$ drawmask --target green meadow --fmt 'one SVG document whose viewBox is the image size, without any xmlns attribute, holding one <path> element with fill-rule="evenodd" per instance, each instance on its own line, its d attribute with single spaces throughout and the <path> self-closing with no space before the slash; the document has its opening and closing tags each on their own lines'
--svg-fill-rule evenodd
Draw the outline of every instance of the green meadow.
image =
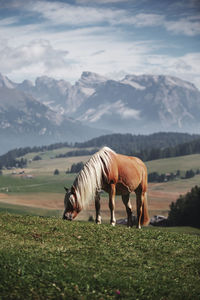
<svg viewBox="0 0 200 300">
<path fill-rule="evenodd" d="M 75 163 L 87 161 L 89 157 L 54 158 L 57 154 L 64 153 L 70 149 L 65 148 L 38 154 L 43 160 L 35 161 L 30 161 L 37 153 L 32 153 L 27 155 L 29 162 L 24 174 L 19 175 L 19 170 L 15 170 L 16 174 L 12 174 L 13 170 L 4 170 L 0 180 L 0 249 L 0 299 L 16 300 L 27 299 L 72 299 L 76 300 L 93 299 L 112 299 L 193 300 L 200 299 L 200 230 L 189 227 L 161 228 L 149 227 L 138 230 L 134 227 L 129 229 L 121 225 L 114 228 L 106 223 L 98 226 L 92 222 L 80 221 L 67 222 L 62 220 L 61 216 L 63 208 L 64 186 L 70 187 L 76 175 L 64 173 Z M 161 173 L 181 171 L 200 168 L 200 154 L 181 157 L 158 160 L 147 162 L 148 171 Z M 169 196 L 168 202 L 173 193 L 178 194 L 199 184 L 200 174 L 186 180 L 181 179 L 154 185 L 150 187 L 153 197 L 160 193 L 156 203 L 160 205 L 167 200 L 163 197 Z M 53 175 L 55 169 L 59 169 L 59 175 Z M 109 215 L 106 199 L 102 199 L 106 204 L 105 208 Z M 56 202 L 54 206 L 46 205 L 52 201 Z M 32 179 L 25 177 L 26 174 L 32 175 Z M 89 215 L 83 215 L 83 219 L 87 220 Z M 150 194 L 150 204 L 153 199 Z M 28 198 L 28 202 L 22 203 Z M 123 211 L 125 216 L 124 206 Z"/>
<path fill-rule="evenodd" d="M 12 174 L 13 170 L 3 170 L 3 174 L 0 178 L 0 193 L 11 198 L 9 202 L 9 211 L 12 212 L 19 212 L 17 205 L 21 205 L 20 210 L 21 212 L 28 213 L 31 208 L 31 202 L 34 195 L 40 199 L 40 203 L 43 209 L 40 208 L 36 213 L 37 207 L 34 207 L 36 215 L 52 215 L 54 210 L 57 217 L 57 211 L 64 209 L 63 208 L 64 186 L 70 187 L 76 175 L 77 174 L 66 174 L 66 172 L 71 166 L 73 164 L 81 161 L 86 162 L 89 158 L 89 156 L 83 156 L 63 158 L 54 158 L 59 154 L 63 154 L 73 149 L 70 148 L 63 148 L 55 150 L 38 153 L 30 153 L 25 156 L 28 160 L 27 168 L 24 169 L 25 174 L 32 175 L 31 179 L 23 175 L 17 175 L 21 170 L 14 170 L 17 174 Z M 194 185 L 199 185 L 200 179 L 200 175 L 196 175 L 195 177 L 188 179 L 181 179 L 154 185 L 151 188 L 153 192 L 160 193 L 157 203 L 162 204 L 161 202 L 166 202 L 165 209 L 161 207 L 160 211 L 156 211 L 155 204 L 153 209 L 152 214 L 156 213 L 167 214 L 167 211 L 172 200 L 174 201 L 180 194 L 184 194 L 186 190 L 190 190 Z M 190 155 L 186 156 L 164 159 L 150 161 L 146 163 L 149 172 L 156 172 L 160 173 L 175 172 L 178 170 L 185 172 L 190 169 L 196 170 L 196 169 L 200 168 L 200 155 Z M 45 201 L 47 202 L 49 197 L 57 199 L 57 195 L 60 195 L 60 207 L 52 207 L 50 211 L 48 206 L 45 213 Z M 0 196 L 0 211 L 2 211 L 8 204 L 3 202 L 5 197 L 2 196 L 2 200 Z M 20 196 L 27 197 L 28 200 L 32 196 L 31 200 L 27 203 L 20 203 Z M 36 161 L 31 160 L 38 154 L 43 159 Z M 154 199 L 154 195 L 150 194 L 150 204 Z M 54 175 L 55 168 L 59 170 L 59 175 Z M 170 202 L 170 195 L 176 195 Z M 12 198 L 16 198 L 14 202 L 12 204 Z M 39 200 L 33 205 L 36 206 Z M 102 195 L 106 199 L 107 195 Z M 19 204 L 17 202 L 19 198 Z"/>
<path fill-rule="evenodd" d="M 164 173 L 168 173 L 172 172 L 175 173 L 178 169 L 182 172 L 184 172 L 191 169 L 196 170 L 200 168 L 200 154 L 192 154 L 194 155 L 189 155 L 177 157 L 168 158 L 156 160 L 154 160 L 147 162 L 148 172 L 158 172 L 159 174 Z"/>
<path fill-rule="evenodd" d="M 69 222 L 56 218 L 51 218 L 13 215 L 0 213 L 0 279 L 0 299 L 78 299 L 139 299 L 196 300 L 200 298 L 200 253 L 199 249 L 200 241 L 200 231 L 185 233 L 163 230 L 156 228 L 144 228 L 140 230 L 133 228 L 129 229 L 124 226 L 111 227 L 105 224 L 99 226 L 93 223 L 83 222 Z"/>
</svg>

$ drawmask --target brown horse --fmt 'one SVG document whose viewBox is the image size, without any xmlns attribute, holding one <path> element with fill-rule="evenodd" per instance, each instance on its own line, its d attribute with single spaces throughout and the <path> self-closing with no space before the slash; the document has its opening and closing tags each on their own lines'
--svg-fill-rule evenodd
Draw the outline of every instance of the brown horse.
<svg viewBox="0 0 200 300">
<path fill-rule="evenodd" d="M 96 217 L 96 223 L 101 224 L 100 207 L 100 197 L 99 193 L 101 189 L 105 191 L 109 194 L 109 206 L 111 214 L 110 223 L 114 226 L 116 222 L 114 211 L 115 211 L 115 195 L 122 195 L 122 200 L 126 208 L 128 219 L 127 225 L 132 227 L 132 209 L 129 197 L 130 197 L 130 193 L 134 191 L 136 193 L 137 213 L 137 228 L 141 228 L 141 225 L 147 225 L 149 222 L 147 203 L 147 170 L 145 164 L 139 159 L 135 157 L 131 157 L 115 153 L 114 151 L 107 147 L 104 147 L 93 155 L 85 165 L 75 179 L 71 189 L 65 188 L 66 192 L 64 202 L 65 208 L 63 216 L 63 219 L 71 220 L 75 218 L 80 211 L 93 199 L 95 199 Z"/>
</svg>

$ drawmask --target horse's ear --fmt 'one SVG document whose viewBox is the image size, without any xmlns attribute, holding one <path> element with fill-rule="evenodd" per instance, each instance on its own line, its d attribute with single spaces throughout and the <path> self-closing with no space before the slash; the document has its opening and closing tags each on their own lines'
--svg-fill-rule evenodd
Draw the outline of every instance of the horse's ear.
<svg viewBox="0 0 200 300">
<path fill-rule="evenodd" d="M 72 185 L 71 190 L 72 193 L 75 193 L 75 189 L 74 185 Z"/>
<path fill-rule="evenodd" d="M 66 187 L 64 187 L 64 188 L 67 193 L 69 189 Z"/>
</svg>

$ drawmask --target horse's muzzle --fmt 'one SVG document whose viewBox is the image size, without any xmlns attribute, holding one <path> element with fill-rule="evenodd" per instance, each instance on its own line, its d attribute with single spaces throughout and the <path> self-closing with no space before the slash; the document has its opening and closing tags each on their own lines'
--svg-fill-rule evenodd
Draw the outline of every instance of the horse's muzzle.
<svg viewBox="0 0 200 300">
<path fill-rule="evenodd" d="M 63 220 L 73 221 L 72 220 L 73 218 L 71 213 L 64 213 L 63 216 Z"/>
</svg>

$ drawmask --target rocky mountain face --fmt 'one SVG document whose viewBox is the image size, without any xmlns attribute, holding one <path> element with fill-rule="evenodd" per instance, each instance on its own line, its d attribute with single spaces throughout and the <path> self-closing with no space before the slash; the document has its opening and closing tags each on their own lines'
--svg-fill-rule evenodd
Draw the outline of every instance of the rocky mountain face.
<svg viewBox="0 0 200 300">
<path fill-rule="evenodd" d="M 171 76 L 161 76 L 144 75 L 140 76 L 128 75 L 119 81 L 109 79 L 95 73 L 87 72 L 83 72 L 81 78 L 73 85 L 63 80 L 56 80 L 46 76 L 38 77 L 34 83 L 27 80 L 19 84 L 13 82 L 5 76 L 0 75 L 0 133 L 5 135 L 8 131 L 16 136 L 18 132 L 23 139 L 23 134 L 30 136 L 34 134 L 36 140 L 41 138 L 45 142 L 45 137 L 53 142 L 66 140 L 73 141 L 85 140 L 94 136 L 109 132 L 130 133 L 135 134 L 142 133 L 146 134 L 161 131 L 172 131 L 196 133 L 200 133 L 200 92 L 193 84 Z"/>
<path fill-rule="evenodd" d="M 127 75 L 123 80 L 119 81 L 108 80 L 101 83 L 100 81 L 93 94 L 88 97 L 77 109 L 73 116 L 80 120 L 101 128 L 107 127 L 116 132 L 149 133 L 160 130 L 167 131 L 182 131 L 197 132 L 200 128 L 200 120 L 199 116 L 200 110 L 200 91 L 192 84 L 176 78 L 167 76 L 149 76 L 151 75 L 137 76 Z"/>
<path fill-rule="evenodd" d="M 1 142 L 0 153 L 1 154 L 13 148 L 19 147 L 39 145 L 50 144 L 57 142 L 62 142 L 66 141 L 70 142 L 80 140 L 84 141 L 92 137 L 98 136 L 105 133 L 105 131 L 92 128 L 85 125 L 80 122 L 66 116 L 37 100 L 27 92 L 26 93 L 21 91 L 21 85 L 23 84 L 18 85 L 9 80 L 8 78 L 1 75 L 0 80 L 0 138 Z M 32 89 L 32 85 L 26 83 L 26 87 L 30 86 Z"/>
<path fill-rule="evenodd" d="M 46 77 L 37 78 L 34 85 L 29 82 L 24 82 L 16 88 L 29 93 L 37 99 L 63 114 L 65 114 L 90 126 L 104 129 L 108 129 L 115 132 L 146 133 L 151 133 L 158 130 L 169 131 L 179 131 L 198 132 L 200 128 L 200 120 L 199 116 L 200 108 L 200 92 L 193 84 L 171 76 L 160 76 L 144 75 L 140 76 L 128 75 L 120 81 L 114 81 L 94 73 L 88 72 L 83 72 L 81 78 L 73 85 L 63 80 L 56 80 Z"/>
</svg>

